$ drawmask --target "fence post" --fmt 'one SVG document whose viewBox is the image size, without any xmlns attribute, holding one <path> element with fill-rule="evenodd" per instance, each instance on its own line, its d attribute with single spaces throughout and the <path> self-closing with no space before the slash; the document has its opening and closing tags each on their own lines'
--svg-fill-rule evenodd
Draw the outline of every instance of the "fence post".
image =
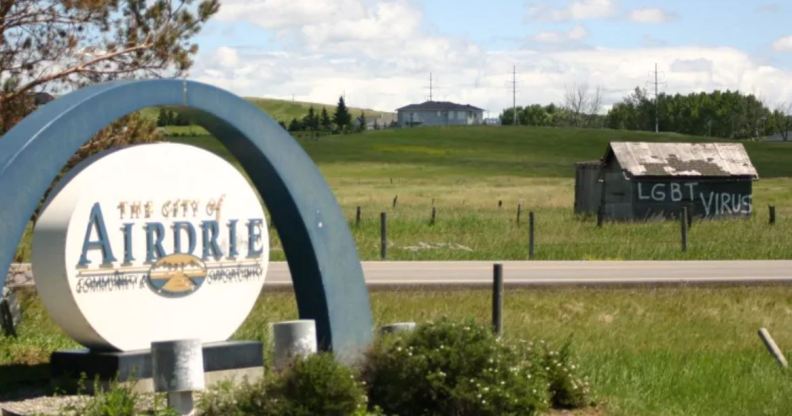
<svg viewBox="0 0 792 416">
<path fill-rule="evenodd" d="M 773 226 L 776 222 L 776 210 L 774 205 L 770 205 L 768 206 L 769 214 L 769 224 Z"/>
<path fill-rule="evenodd" d="M 521 210 L 521 204 L 518 203 L 517 209 L 516 222 L 517 226 L 521 225 L 520 224 Z"/>
<path fill-rule="evenodd" d="M 600 228 L 603 226 L 604 216 L 604 210 L 601 204 L 598 208 L 597 213 L 597 227 L 601 227 Z"/>
<path fill-rule="evenodd" d="M 386 212 L 381 212 L 380 217 L 381 246 L 380 256 L 382 260 L 386 259 L 387 255 L 387 216 Z"/>
<path fill-rule="evenodd" d="M 493 268 L 493 286 L 492 309 L 492 322 L 494 334 L 498 337 L 502 335 L 502 320 L 503 298 L 503 281 L 502 264 L 496 263 Z"/>
<path fill-rule="evenodd" d="M 688 223 L 687 221 L 688 211 L 687 207 L 682 207 L 682 214 L 680 218 L 681 234 L 681 248 L 682 252 L 686 252 L 688 244 Z"/>
<path fill-rule="evenodd" d="M 432 210 L 431 214 L 430 225 L 434 225 L 436 221 L 436 207 L 432 206 Z"/>
<path fill-rule="evenodd" d="M 529 215 L 529 259 L 534 259 L 535 249 L 535 221 L 534 212 L 530 210 Z"/>
<path fill-rule="evenodd" d="M 397 205 L 398 199 L 398 195 L 396 195 L 393 200 L 392 205 L 392 206 L 394 209 Z"/>
<path fill-rule="evenodd" d="M 502 208 L 502 200 L 498 200 L 498 208 Z"/>
<path fill-rule="evenodd" d="M 361 207 L 359 206 L 356 207 L 355 226 L 357 227 L 359 226 L 361 219 Z"/>
</svg>

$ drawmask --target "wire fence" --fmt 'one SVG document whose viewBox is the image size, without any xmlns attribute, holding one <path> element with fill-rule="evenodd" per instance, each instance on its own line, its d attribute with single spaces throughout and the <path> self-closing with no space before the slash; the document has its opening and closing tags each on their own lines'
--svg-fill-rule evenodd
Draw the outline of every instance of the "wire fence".
<svg viewBox="0 0 792 416">
<path fill-rule="evenodd" d="M 783 259 L 792 254 L 792 227 L 782 219 L 792 217 L 792 210 L 771 206 L 749 215 L 706 219 L 685 215 L 663 220 L 655 219 L 644 221 L 597 221 L 596 217 L 575 215 L 563 208 L 543 208 L 533 210 L 520 203 L 508 208 L 500 201 L 492 208 L 453 206 L 445 208 L 437 203 L 409 205 L 400 202 L 395 196 L 384 210 L 375 206 L 354 206 L 349 222 L 363 259 L 526 259 L 549 260 L 623 259 L 644 260 L 677 259 Z"/>
</svg>

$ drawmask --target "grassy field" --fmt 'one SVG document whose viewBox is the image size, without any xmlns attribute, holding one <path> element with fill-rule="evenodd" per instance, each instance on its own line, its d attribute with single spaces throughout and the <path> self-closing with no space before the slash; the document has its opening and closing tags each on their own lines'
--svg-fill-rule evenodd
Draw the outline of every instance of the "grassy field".
<svg viewBox="0 0 792 416">
<path fill-rule="evenodd" d="M 789 354 L 792 344 L 792 308 L 792 288 L 784 287 L 757 288 L 609 289 L 508 290 L 505 298 L 504 325 L 507 339 L 544 339 L 556 346 L 570 339 L 582 368 L 591 378 L 600 408 L 607 415 L 786 415 L 792 406 L 792 382 L 788 373 L 780 371 L 755 334 L 760 326 L 768 327 L 783 350 Z M 372 309 L 377 324 L 409 320 L 424 322 L 444 317 L 459 319 L 473 317 L 483 324 L 488 323 L 491 300 L 487 291 L 395 291 L 371 293 Z M 36 297 L 25 297 L 25 318 L 18 341 L 0 337 L 0 365 L 19 364 L 31 365 L 46 362 L 49 351 L 75 346 L 47 317 Z M 262 294 L 252 314 L 234 338 L 267 340 L 268 322 L 295 318 L 296 312 L 293 295 L 287 292 Z M 35 367 L 0 367 L 0 392 L 8 387 L 8 379 L 42 369 Z"/>
<path fill-rule="evenodd" d="M 362 209 L 362 223 L 352 228 L 362 259 L 379 258 L 379 212 L 387 212 L 389 217 L 389 259 L 401 260 L 494 259 L 528 259 L 527 215 L 529 210 L 536 213 L 536 259 L 786 259 L 792 251 L 792 222 L 785 220 L 792 216 L 792 179 L 792 146 L 784 143 L 744 143 L 762 178 L 754 184 L 755 215 L 748 219 L 697 222 L 690 231 L 689 251 L 681 253 L 679 226 L 676 222 L 612 223 L 598 229 L 592 219 L 573 215 L 573 165 L 576 161 L 596 159 L 602 156 L 609 140 L 678 141 L 710 141 L 706 138 L 600 129 L 568 129 L 517 127 L 458 127 L 402 129 L 323 137 L 317 140 L 300 140 L 327 179 L 350 222 L 354 222 L 356 206 Z M 210 136 L 174 138 L 181 142 L 198 144 L 231 159 L 225 148 Z M 769 204 L 777 206 L 779 223 L 772 227 L 767 224 L 767 208 Z M 273 259 L 284 258 L 277 239 L 272 239 Z M 437 211 L 437 222 L 432 227 L 429 223 L 433 203 Z M 516 224 L 517 205 L 522 208 L 521 227 Z"/>
</svg>

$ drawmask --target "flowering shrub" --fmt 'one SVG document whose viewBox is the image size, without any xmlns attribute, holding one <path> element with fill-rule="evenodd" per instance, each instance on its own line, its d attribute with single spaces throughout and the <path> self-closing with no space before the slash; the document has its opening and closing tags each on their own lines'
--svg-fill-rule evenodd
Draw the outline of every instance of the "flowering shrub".
<svg viewBox="0 0 792 416">
<path fill-rule="evenodd" d="M 379 340 L 366 356 L 359 382 L 351 370 L 338 363 L 327 353 L 296 360 L 286 371 L 268 376 L 266 380 L 235 387 L 229 384 L 222 384 L 203 394 L 199 408 L 204 416 L 281 415 L 287 416 L 318 415 L 453 415 L 457 416 L 534 415 L 551 406 L 557 408 L 576 408 L 590 404 L 590 386 L 572 361 L 568 342 L 559 350 L 554 350 L 542 341 L 536 342 L 504 343 L 494 337 L 490 329 L 476 324 L 472 321 L 460 323 L 447 320 L 419 326 L 414 332 L 391 335 Z"/>
<path fill-rule="evenodd" d="M 200 414 L 207 416 L 231 416 L 254 415 L 302 416 L 323 415 L 334 416 L 365 415 L 367 402 L 364 389 L 356 379 L 352 371 L 334 360 L 331 354 L 319 354 L 295 360 L 292 365 L 281 373 L 276 373 L 257 383 L 244 383 L 238 387 L 227 384 L 221 384 L 205 393 L 199 403 Z"/>
<path fill-rule="evenodd" d="M 489 330 L 472 322 L 458 323 L 446 320 L 437 323 L 419 326 L 411 335 L 386 337 L 373 348 L 364 367 L 362 377 L 367 384 L 370 403 L 378 406 L 387 414 L 410 415 L 530 415 L 546 408 L 549 402 L 547 381 L 539 360 L 524 360 L 526 351 L 513 348 L 498 341 Z"/>
<path fill-rule="evenodd" d="M 553 350 L 545 343 L 541 343 L 542 351 L 542 365 L 547 378 L 550 398 L 552 407 L 568 409 L 584 407 L 591 404 L 591 392 L 590 385 L 587 379 L 579 375 L 579 367 L 571 360 L 570 343 L 566 342 L 558 352 Z"/>
</svg>

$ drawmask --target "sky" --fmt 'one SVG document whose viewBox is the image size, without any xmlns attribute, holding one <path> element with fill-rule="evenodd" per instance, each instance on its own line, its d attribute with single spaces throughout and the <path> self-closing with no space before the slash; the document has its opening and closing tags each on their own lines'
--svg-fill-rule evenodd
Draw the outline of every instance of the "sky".
<svg viewBox="0 0 792 416">
<path fill-rule="evenodd" d="M 639 87 L 654 90 L 654 71 L 657 64 L 659 91 L 671 94 L 730 89 L 756 95 L 772 109 L 792 103 L 792 3 L 788 1 L 682 0 L 501 0 L 490 2 L 459 0 L 221 0 L 220 10 L 195 39 L 200 48 L 189 77 L 242 95 L 335 104 L 343 94 L 348 105 L 385 111 L 429 99 L 430 72 L 432 77 L 432 99 L 473 105 L 485 109 L 491 118 L 512 105 L 512 87 L 515 80 L 517 105 L 563 103 L 566 92 L 576 89 L 601 90 L 604 111 Z"/>
</svg>

